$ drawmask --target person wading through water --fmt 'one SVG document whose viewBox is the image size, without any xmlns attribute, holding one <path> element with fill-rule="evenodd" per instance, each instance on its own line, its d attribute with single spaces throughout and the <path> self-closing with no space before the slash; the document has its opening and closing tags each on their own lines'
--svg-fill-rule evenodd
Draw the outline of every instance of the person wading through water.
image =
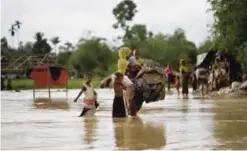
<svg viewBox="0 0 247 151">
<path fill-rule="evenodd" d="M 81 90 L 78 95 L 74 101 L 74 102 L 78 102 L 77 101 L 84 91 L 84 97 L 83 101 L 84 107 L 80 115 L 78 116 L 81 117 L 87 115 L 94 115 L 95 111 L 96 113 L 96 109 L 99 105 L 99 103 L 97 101 L 97 94 L 92 85 L 91 84 L 92 79 L 93 77 L 91 73 L 88 73 L 84 76 L 85 82 L 82 87 Z"/>
<path fill-rule="evenodd" d="M 173 74 L 172 70 L 172 66 L 169 64 L 168 64 L 164 71 L 164 73 L 166 76 L 168 80 L 168 91 L 170 91 L 170 86 L 172 82 L 172 72 Z"/>
<path fill-rule="evenodd" d="M 206 92 L 208 95 L 208 89 L 209 85 L 208 83 L 209 73 L 208 69 L 204 68 L 200 67 L 202 68 L 198 68 L 196 71 L 196 75 L 198 84 L 198 86 L 201 86 L 201 93 L 203 97 L 205 93 L 204 90 L 206 87 Z"/>
<path fill-rule="evenodd" d="M 189 76 L 188 71 L 189 73 L 188 69 L 188 65 L 187 62 L 183 59 L 181 59 L 180 62 L 180 70 L 181 78 L 182 90 L 182 94 L 187 97 L 188 95 L 188 90 Z"/>
<path fill-rule="evenodd" d="M 112 117 L 123 118 L 121 117 L 126 117 L 126 112 L 124 103 L 123 94 L 125 88 L 122 83 L 123 79 L 123 74 L 119 72 L 118 72 L 116 73 L 115 74 L 116 78 L 115 76 L 114 86 L 114 90 L 115 96 L 113 102 Z"/>
<path fill-rule="evenodd" d="M 127 70 L 129 69 L 131 65 L 128 60 L 128 59 L 131 54 L 131 50 L 127 47 L 123 47 L 118 50 L 119 58 L 117 64 L 117 72 L 123 74 L 123 78 L 122 83 L 125 88 L 126 86 L 126 91 L 124 94 L 124 99 L 125 105 L 128 115 L 135 116 L 136 116 L 136 111 L 135 104 L 133 99 L 134 95 L 134 85 L 132 81 L 126 75 Z M 114 83 L 117 75 L 113 74 L 111 75 L 102 81 L 100 87 L 102 88 L 109 87 L 110 83 L 112 82 Z"/>
<path fill-rule="evenodd" d="M 134 81 L 139 72 L 142 68 L 143 64 L 143 61 L 138 50 L 134 49 L 136 50 L 133 50 L 131 54 L 132 56 L 129 57 L 128 62 L 129 60 L 129 65 L 127 69 L 126 70 L 126 74 L 131 81 Z"/>
</svg>

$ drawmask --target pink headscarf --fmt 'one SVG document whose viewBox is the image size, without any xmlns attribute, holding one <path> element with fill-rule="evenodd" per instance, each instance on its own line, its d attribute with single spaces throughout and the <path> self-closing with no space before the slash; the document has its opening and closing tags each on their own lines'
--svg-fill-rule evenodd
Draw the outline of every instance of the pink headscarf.
<svg viewBox="0 0 247 151">
<path fill-rule="evenodd" d="M 171 74 L 172 74 L 172 67 L 169 63 L 164 71 L 164 74 L 168 75 L 167 76 Z"/>
</svg>

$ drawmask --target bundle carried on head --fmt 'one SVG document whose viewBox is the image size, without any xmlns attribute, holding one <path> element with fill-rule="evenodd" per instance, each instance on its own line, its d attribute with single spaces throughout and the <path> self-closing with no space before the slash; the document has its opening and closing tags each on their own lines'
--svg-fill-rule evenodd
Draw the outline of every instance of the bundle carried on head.
<svg viewBox="0 0 247 151">
<path fill-rule="evenodd" d="M 157 72 L 161 74 L 162 74 L 163 69 L 159 63 L 154 61 L 150 59 L 143 59 L 143 67 L 146 73 L 147 72 L 152 71 Z"/>
<path fill-rule="evenodd" d="M 149 60 L 145 59 L 144 62 L 144 70 L 140 76 L 136 79 L 134 83 L 137 94 L 142 95 L 143 99 L 146 103 L 153 102 L 160 100 L 163 100 L 165 97 L 165 78 L 162 72 L 162 68 L 160 67 L 158 63 L 154 62 L 153 60 Z"/>
</svg>

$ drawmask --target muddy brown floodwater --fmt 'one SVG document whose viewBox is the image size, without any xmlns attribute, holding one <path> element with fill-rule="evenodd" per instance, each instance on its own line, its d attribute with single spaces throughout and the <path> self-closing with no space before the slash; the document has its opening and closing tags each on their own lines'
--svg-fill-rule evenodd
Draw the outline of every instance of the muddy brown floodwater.
<svg viewBox="0 0 247 151">
<path fill-rule="evenodd" d="M 134 118 L 118 119 L 113 119 L 111 116 L 113 94 L 113 90 L 105 89 L 107 90 L 98 90 L 99 96 L 100 107 L 95 116 L 90 118 L 81 118 L 77 117 L 81 111 L 82 106 L 78 103 L 72 103 L 79 90 L 70 90 L 68 103 L 60 101 L 65 97 L 65 92 L 53 92 L 52 97 L 54 101 L 42 106 L 42 101 L 34 103 L 32 99 L 32 91 L 10 92 L 1 92 L 1 136 L 2 144 L 1 149 L 19 149 L 23 150 L 32 149 L 39 150 L 48 149 L 52 150 L 67 149 L 71 150 L 80 149 L 105 149 L 109 150 L 122 149 L 170 149 L 168 150 L 179 149 L 187 150 L 195 149 L 199 150 L 204 149 L 214 150 L 215 149 L 247 149 L 247 98 L 243 99 L 229 99 L 219 100 L 204 99 L 194 95 L 190 94 L 188 99 L 184 99 L 173 91 L 167 94 L 165 100 L 144 105 L 138 117 Z M 46 97 L 49 95 L 45 92 L 39 92 L 36 97 Z"/>
</svg>

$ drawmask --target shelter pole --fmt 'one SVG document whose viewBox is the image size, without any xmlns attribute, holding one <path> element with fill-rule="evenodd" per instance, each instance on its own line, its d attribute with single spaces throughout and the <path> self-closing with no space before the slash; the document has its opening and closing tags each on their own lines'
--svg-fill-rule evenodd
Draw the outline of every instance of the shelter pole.
<svg viewBox="0 0 247 151">
<path fill-rule="evenodd" d="M 68 100 L 68 79 L 66 82 L 66 100 Z"/>
<path fill-rule="evenodd" d="M 50 100 L 51 99 L 50 86 L 48 86 L 49 99 Z"/>
<path fill-rule="evenodd" d="M 33 87 L 33 100 L 35 100 L 35 87 Z"/>
<path fill-rule="evenodd" d="M 51 96 L 50 87 L 50 76 L 49 78 L 50 72 L 50 67 L 49 69 L 50 65 L 50 62 L 47 70 L 48 70 L 47 78 L 48 82 L 48 90 L 49 100 L 51 100 Z M 48 58 L 47 59 L 48 61 Z"/>
</svg>

